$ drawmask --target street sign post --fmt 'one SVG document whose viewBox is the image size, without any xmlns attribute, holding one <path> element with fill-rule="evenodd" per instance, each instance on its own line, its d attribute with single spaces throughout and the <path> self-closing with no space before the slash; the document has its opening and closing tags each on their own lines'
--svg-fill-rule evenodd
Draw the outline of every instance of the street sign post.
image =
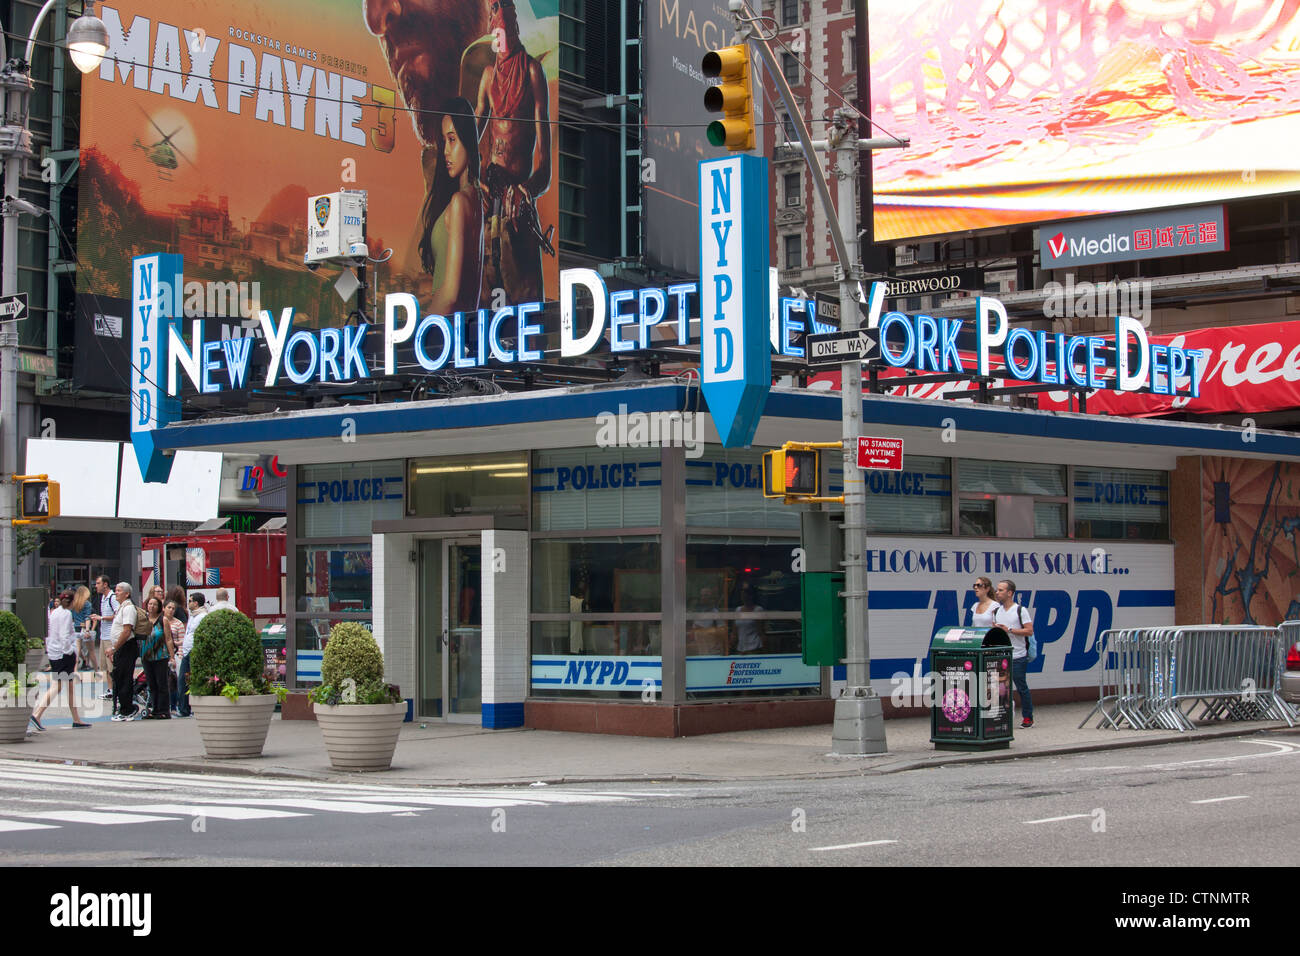
<svg viewBox="0 0 1300 956">
<path fill-rule="evenodd" d="M 0 297 L 0 321 L 15 321 L 23 319 L 27 316 L 28 304 L 28 298 L 27 293 L 16 293 Z"/>
<path fill-rule="evenodd" d="M 903 466 L 903 439 L 859 436 L 857 448 L 857 463 L 859 468 L 870 470 L 888 470 L 901 471 Z"/>
<path fill-rule="evenodd" d="M 806 362 L 811 365 L 839 365 L 853 360 L 866 361 L 876 354 L 878 347 L 878 331 L 873 329 L 859 329 L 850 331 L 808 335 Z"/>
</svg>

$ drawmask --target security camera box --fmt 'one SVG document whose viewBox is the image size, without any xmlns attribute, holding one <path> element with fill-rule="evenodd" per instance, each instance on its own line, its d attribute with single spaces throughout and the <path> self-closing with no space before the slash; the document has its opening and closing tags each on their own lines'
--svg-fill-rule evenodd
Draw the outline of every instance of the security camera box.
<svg viewBox="0 0 1300 956">
<path fill-rule="evenodd" d="M 337 192 L 309 197 L 307 203 L 307 224 L 308 238 L 305 262 L 324 262 L 348 257 L 351 243 L 364 241 L 366 200 L 366 192 L 359 190 L 342 190 Z"/>
</svg>

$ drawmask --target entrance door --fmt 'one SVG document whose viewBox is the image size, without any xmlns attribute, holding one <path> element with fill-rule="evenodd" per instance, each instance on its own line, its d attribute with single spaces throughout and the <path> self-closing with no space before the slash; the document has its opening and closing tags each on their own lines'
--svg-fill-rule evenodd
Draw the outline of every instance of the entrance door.
<svg viewBox="0 0 1300 956">
<path fill-rule="evenodd" d="M 447 591 L 446 610 L 447 632 L 446 663 L 445 668 L 449 717 L 463 716 L 479 718 L 482 710 L 481 672 L 482 666 L 482 603 L 481 544 L 473 540 L 449 540 L 446 547 L 445 560 Z"/>
<path fill-rule="evenodd" d="M 481 544 L 475 539 L 438 539 L 419 542 L 420 568 L 420 716 L 470 722 L 481 718 L 482 623 L 481 618 Z"/>
</svg>

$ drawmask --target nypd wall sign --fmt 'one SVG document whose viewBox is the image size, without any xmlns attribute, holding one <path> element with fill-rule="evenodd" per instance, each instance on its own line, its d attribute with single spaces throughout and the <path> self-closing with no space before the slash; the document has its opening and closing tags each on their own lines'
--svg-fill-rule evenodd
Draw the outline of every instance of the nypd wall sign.
<svg viewBox="0 0 1300 956">
<path fill-rule="evenodd" d="M 701 388 L 724 447 L 748 446 L 753 438 L 772 383 L 769 338 L 769 261 L 767 159 L 745 155 L 700 162 L 700 216 Z"/>
<path fill-rule="evenodd" d="M 154 254 L 134 257 L 132 265 L 131 436 L 143 480 L 155 483 L 167 482 L 173 458 L 164 455 L 154 444 L 154 431 L 180 419 L 179 401 L 168 397 L 165 385 L 168 332 L 174 329 L 179 333 L 179 319 L 173 308 L 173 297 L 163 291 L 183 289 L 182 256 L 175 254 Z"/>
</svg>

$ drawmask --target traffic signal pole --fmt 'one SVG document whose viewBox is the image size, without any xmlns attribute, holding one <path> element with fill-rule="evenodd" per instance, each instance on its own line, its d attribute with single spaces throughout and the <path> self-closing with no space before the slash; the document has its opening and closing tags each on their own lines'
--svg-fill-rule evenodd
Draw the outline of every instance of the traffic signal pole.
<svg viewBox="0 0 1300 956">
<path fill-rule="evenodd" d="M 842 420 L 845 518 L 844 545 L 847 686 L 835 703 L 832 739 L 833 753 L 849 755 L 877 754 L 887 752 L 882 703 L 871 687 L 865 556 L 865 487 L 855 458 L 862 425 L 862 375 L 860 358 L 842 364 Z M 837 273 L 842 331 L 857 331 L 861 324 L 855 287 L 864 277 L 858 253 L 858 216 L 854 193 L 860 149 L 905 147 L 911 143 L 906 139 L 858 139 L 856 110 L 837 109 L 825 142 L 814 142 L 767 38 L 753 26 L 761 20 L 744 0 L 728 0 L 740 35 L 762 58 L 796 130 L 809 171 L 826 217 L 838 264 Z M 817 147 L 833 149 L 835 160 L 832 169 L 837 179 L 838 214 L 816 154 Z"/>
</svg>

